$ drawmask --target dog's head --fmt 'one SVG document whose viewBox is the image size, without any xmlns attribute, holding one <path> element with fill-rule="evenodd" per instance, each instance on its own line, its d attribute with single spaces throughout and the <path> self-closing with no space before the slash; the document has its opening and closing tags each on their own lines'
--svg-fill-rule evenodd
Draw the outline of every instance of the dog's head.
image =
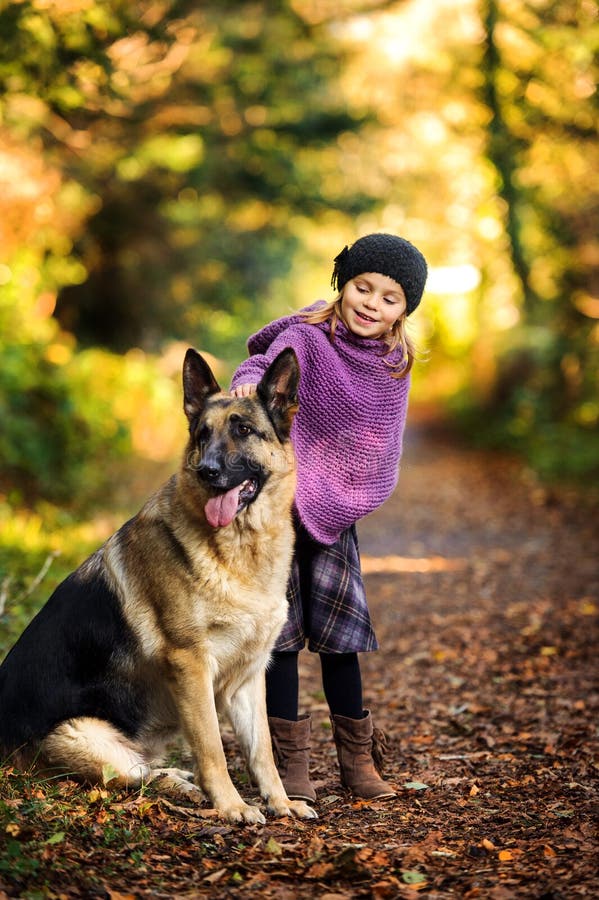
<svg viewBox="0 0 599 900">
<path fill-rule="evenodd" d="M 256 393 L 249 397 L 237 398 L 221 391 L 208 364 L 194 349 L 188 349 L 183 368 L 184 408 L 189 423 L 190 438 L 186 454 L 186 465 L 202 488 L 206 519 L 213 528 L 228 526 L 238 514 L 258 498 L 266 483 L 275 475 L 287 475 L 289 471 L 289 438 L 294 415 L 298 407 L 299 366 L 294 351 L 287 348 L 272 362 L 259 384 Z"/>
</svg>

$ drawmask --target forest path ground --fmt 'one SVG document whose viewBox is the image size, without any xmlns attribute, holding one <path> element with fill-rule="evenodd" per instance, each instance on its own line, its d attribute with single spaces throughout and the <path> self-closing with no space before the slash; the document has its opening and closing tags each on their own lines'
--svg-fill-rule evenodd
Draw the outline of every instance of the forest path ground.
<svg viewBox="0 0 599 900">
<path fill-rule="evenodd" d="M 45 840 L 38 867 L 26 877 L 0 867 L 0 896 L 41 896 L 127 898 L 218 897 L 301 898 L 399 897 L 566 900 L 599 896 L 597 821 L 597 630 L 599 603 L 599 507 L 587 496 L 542 488 L 519 462 L 462 446 L 416 411 L 408 431 L 399 486 L 385 506 L 361 523 L 359 533 L 369 602 L 381 650 L 362 656 L 365 702 L 389 737 L 386 776 L 397 788 L 396 800 L 369 804 L 351 799 L 339 785 L 333 742 L 321 690 L 317 656 L 301 653 L 301 708 L 312 713 L 314 733 L 313 774 L 319 797 L 317 823 L 269 819 L 265 827 L 233 827 L 157 797 L 107 796 L 81 809 L 81 788 L 68 781 L 63 790 L 61 841 Z M 249 791 L 235 743 L 227 740 L 227 755 L 245 794 Z"/>
<path fill-rule="evenodd" d="M 557 898 L 599 895 L 597 823 L 597 741 L 598 715 L 597 617 L 599 610 L 599 510 L 592 498 L 563 490 L 542 488 L 521 463 L 496 454 L 472 451 L 435 427 L 422 415 L 413 417 L 408 432 L 398 489 L 388 503 L 360 525 L 360 543 L 369 601 L 381 649 L 362 656 L 365 702 L 390 739 L 387 773 L 400 790 L 390 809 L 379 803 L 382 819 L 370 812 L 365 847 L 391 854 L 400 884 L 406 871 L 425 874 L 422 895 Z M 325 794 L 336 792 L 330 776 L 333 760 L 326 724 L 326 706 L 316 708 L 316 732 L 320 720 L 319 769 Z M 316 706 L 310 695 L 318 691 L 318 664 L 304 653 L 305 710 Z M 386 890 L 413 891 L 420 884 L 398 888 L 393 878 Z M 404 786 L 415 782 L 429 786 L 418 790 Z M 345 813 L 333 803 L 340 820 Z M 353 838 L 360 842 L 359 824 Z"/>
</svg>

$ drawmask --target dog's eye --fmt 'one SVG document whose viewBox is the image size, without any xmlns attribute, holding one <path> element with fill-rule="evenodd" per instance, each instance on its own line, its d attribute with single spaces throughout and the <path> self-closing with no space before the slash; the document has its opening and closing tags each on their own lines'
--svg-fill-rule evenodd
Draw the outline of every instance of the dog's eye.
<svg viewBox="0 0 599 900">
<path fill-rule="evenodd" d="M 245 437 L 255 433 L 255 428 L 250 424 L 242 419 L 238 414 L 235 413 L 230 416 L 230 425 L 232 433 L 239 437 Z"/>
<path fill-rule="evenodd" d="M 210 428 L 204 423 L 199 429 L 196 434 L 196 440 L 200 443 L 204 443 L 208 441 L 210 437 Z"/>
</svg>

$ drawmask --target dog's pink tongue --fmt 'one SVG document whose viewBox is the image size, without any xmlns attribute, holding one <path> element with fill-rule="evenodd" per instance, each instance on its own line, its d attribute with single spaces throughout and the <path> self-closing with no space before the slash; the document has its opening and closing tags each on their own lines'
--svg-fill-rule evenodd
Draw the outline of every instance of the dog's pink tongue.
<svg viewBox="0 0 599 900">
<path fill-rule="evenodd" d="M 223 527 L 231 523 L 237 512 L 241 485 L 238 486 L 226 492 L 208 500 L 205 506 L 205 515 L 210 525 L 215 528 L 219 527 Z"/>
</svg>

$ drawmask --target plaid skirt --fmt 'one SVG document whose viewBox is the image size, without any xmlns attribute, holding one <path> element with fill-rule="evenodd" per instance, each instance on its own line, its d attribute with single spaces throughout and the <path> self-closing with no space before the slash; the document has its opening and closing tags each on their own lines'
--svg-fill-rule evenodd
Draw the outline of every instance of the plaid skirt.
<svg viewBox="0 0 599 900">
<path fill-rule="evenodd" d="M 361 572 L 357 534 L 355 525 L 343 532 L 333 545 L 324 545 L 315 541 L 297 520 L 295 552 L 287 592 L 289 607 L 287 620 L 274 648 L 278 652 L 300 651 L 308 643 L 308 649 L 314 652 L 340 653 L 374 651 L 379 647 L 370 619 Z"/>
</svg>

